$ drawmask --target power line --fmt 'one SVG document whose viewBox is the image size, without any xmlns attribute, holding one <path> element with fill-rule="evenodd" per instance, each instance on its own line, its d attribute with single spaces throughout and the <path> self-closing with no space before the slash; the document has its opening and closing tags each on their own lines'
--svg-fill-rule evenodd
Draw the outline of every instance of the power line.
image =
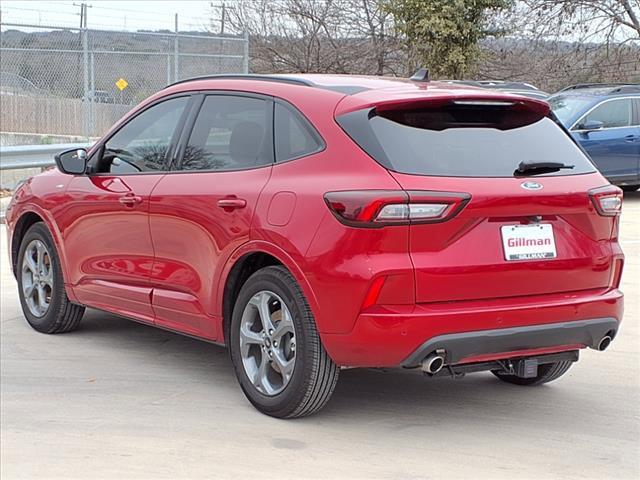
<svg viewBox="0 0 640 480">
<path fill-rule="evenodd" d="M 158 17 L 162 16 L 162 17 L 166 16 L 171 18 L 173 21 L 173 14 L 167 14 L 156 12 L 150 12 L 145 10 L 126 8 L 117 8 L 107 7 L 100 5 L 95 5 L 94 3 L 93 7 L 97 9 L 111 11 L 122 12 L 139 13 L 143 13 L 146 15 L 152 15 Z M 200 16 L 186 15 L 180 14 L 180 19 L 189 19 L 198 21 L 198 20 L 202 21 L 202 17 Z"/>
<path fill-rule="evenodd" d="M 76 16 L 77 13 L 65 11 L 61 11 L 47 10 L 32 8 L 18 7 L 8 6 L 4 6 L 3 9 L 4 13 L 13 11 L 11 10 L 25 11 L 41 13 L 51 13 L 59 15 L 72 15 Z"/>
<path fill-rule="evenodd" d="M 76 20 L 70 20 L 78 17 L 79 13 L 69 12 L 70 11 L 61 12 L 50 10 L 14 7 L 3 8 L 3 18 L 6 22 L 8 18 L 12 19 L 11 23 L 25 23 L 37 25 L 44 24 L 40 14 L 46 14 L 49 18 L 45 21 L 46 25 L 76 28 L 75 24 Z M 125 13 L 121 16 L 100 14 L 94 17 L 103 20 L 98 23 L 94 22 L 87 22 L 87 28 L 93 28 L 97 27 L 131 31 L 155 29 L 162 30 L 166 29 L 170 30 L 174 30 L 174 14 L 169 15 L 165 14 L 155 14 L 165 16 L 164 20 L 158 17 L 151 19 L 145 19 L 143 27 L 138 21 L 136 28 L 126 28 L 129 19 Z M 193 16 L 180 17 L 180 26 L 199 31 L 206 31 L 212 20 Z M 38 17 L 27 20 L 21 12 L 23 11 L 37 13 Z M 102 8 L 110 12 L 116 10 L 109 8 Z M 50 17 L 56 16 L 55 20 Z M 80 7 L 76 2 L 75 6 Z M 130 8 L 128 11 L 133 12 Z"/>
</svg>

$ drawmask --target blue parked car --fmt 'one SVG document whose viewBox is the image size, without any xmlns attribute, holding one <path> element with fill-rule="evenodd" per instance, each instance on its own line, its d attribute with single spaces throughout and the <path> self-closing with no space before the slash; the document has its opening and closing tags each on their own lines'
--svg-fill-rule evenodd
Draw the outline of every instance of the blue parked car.
<svg viewBox="0 0 640 480">
<path fill-rule="evenodd" d="M 548 101 L 557 117 L 589 155 L 603 175 L 612 183 L 618 185 L 626 191 L 634 191 L 640 188 L 640 85 L 618 85 L 584 84 L 569 87 L 550 97 Z"/>
</svg>

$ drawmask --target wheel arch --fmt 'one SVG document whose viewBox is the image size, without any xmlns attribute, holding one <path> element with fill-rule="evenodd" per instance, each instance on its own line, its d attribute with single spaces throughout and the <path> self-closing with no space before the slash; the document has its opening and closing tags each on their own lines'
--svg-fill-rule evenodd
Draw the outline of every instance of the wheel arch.
<svg viewBox="0 0 640 480">
<path fill-rule="evenodd" d="M 20 213 L 11 230 L 10 247 L 11 268 L 14 276 L 17 274 L 17 265 L 18 255 L 21 243 L 24 236 L 30 227 L 36 223 L 41 222 L 45 225 L 52 237 L 60 262 L 64 279 L 68 278 L 66 256 L 62 245 L 60 233 L 55 224 L 45 211 L 42 211 L 38 208 L 29 208 Z M 68 298 L 72 301 L 76 300 L 71 288 L 65 282 L 65 288 Z"/>
<path fill-rule="evenodd" d="M 22 214 L 16 222 L 12 232 L 11 245 L 11 265 L 14 276 L 17 274 L 17 263 L 19 250 L 24 236 L 29 228 L 36 223 L 41 222 L 46 223 L 43 217 L 32 211 L 27 211 Z"/>
<path fill-rule="evenodd" d="M 218 290 L 219 297 L 218 304 L 221 308 L 223 335 L 224 342 L 228 345 L 231 319 L 235 302 L 242 286 L 251 275 L 263 267 L 274 265 L 282 265 L 290 272 L 301 287 L 316 319 L 317 319 L 317 303 L 313 291 L 302 270 L 294 260 L 285 252 L 273 245 L 265 242 L 254 242 L 250 244 L 245 244 L 236 251 L 227 262 L 223 275 L 223 279 Z"/>
</svg>

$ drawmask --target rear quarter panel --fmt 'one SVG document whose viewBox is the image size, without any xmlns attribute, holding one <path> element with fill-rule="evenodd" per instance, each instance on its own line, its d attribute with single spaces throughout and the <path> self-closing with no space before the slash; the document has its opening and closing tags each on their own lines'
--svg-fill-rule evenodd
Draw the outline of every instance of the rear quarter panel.
<svg viewBox="0 0 640 480">
<path fill-rule="evenodd" d="M 372 279 L 383 272 L 412 271 L 408 251 L 408 229 L 404 227 L 389 229 L 358 229 L 344 226 L 330 212 L 324 200 L 324 194 L 330 191 L 384 189 L 399 190 L 398 184 L 387 171 L 362 152 L 334 121 L 333 110 L 307 97 L 295 99 L 289 98 L 314 125 L 326 143 L 325 150 L 317 154 L 274 165 L 270 179 L 261 195 L 254 219 L 251 236 L 253 241 L 273 245 L 285 253 L 283 263 L 292 262 L 296 265 L 289 270 L 301 272 L 299 280 L 311 305 L 320 332 L 346 332 L 352 328 Z"/>
</svg>

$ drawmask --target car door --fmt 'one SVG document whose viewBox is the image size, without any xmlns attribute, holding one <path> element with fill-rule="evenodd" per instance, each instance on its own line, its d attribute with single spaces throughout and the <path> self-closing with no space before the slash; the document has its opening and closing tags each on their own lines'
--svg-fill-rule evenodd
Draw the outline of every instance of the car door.
<svg viewBox="0 0 640 480">
<path fill-rule="evenodd" d="M 152 323 L 154 316 L 150 300 L 150 274 L 154 255 L 148 220 L 149 197 L 154 187 L 166 173 L 168 160 L 186 115 L 189 96 L 180 96 L 155 103 L 136 115 L 97 147 L 89 160 L 88 175 L 74 177 L 68 186 L 66 212 L 64 216 L 64 242 L 69 265 L 69 281 L 79 301 L 90 306 L 137 318 Z"/>
<path fill-rule="evenodd" d="M 575 137 L 591 157 L 600 171 L 609 179 L 614 182 L 633 181 L 638 179 L 638 165 L 640 153 L 640 127 L 636 121 L 632 98 L 623 98 L 609 99 L 602 102 L 576 122 L 572 130 Z M 588 129 L 584 126 L 594 121 L 603 123 L 600 129 Z"/>
<path fill-rule="evenodd" d="M 187 123 L 180 142 L 177 165 L 156 185 L 150 198 L 150 226 L 155 256 L 151 277 L 153 289 L 152 302 L 157 324 L 172 329 L 214 340 L 221 340 L 220 318 L 217 314 L 216 301 L 221 271 L 233 251 L 249 240 L 252 218 L 260 194 L 270 175 L 273 162 L 273 145 L 272 130 L 273 102 L 269 97 L 227 92 L 201 95 L 197 111 Z"/>
</svg>

